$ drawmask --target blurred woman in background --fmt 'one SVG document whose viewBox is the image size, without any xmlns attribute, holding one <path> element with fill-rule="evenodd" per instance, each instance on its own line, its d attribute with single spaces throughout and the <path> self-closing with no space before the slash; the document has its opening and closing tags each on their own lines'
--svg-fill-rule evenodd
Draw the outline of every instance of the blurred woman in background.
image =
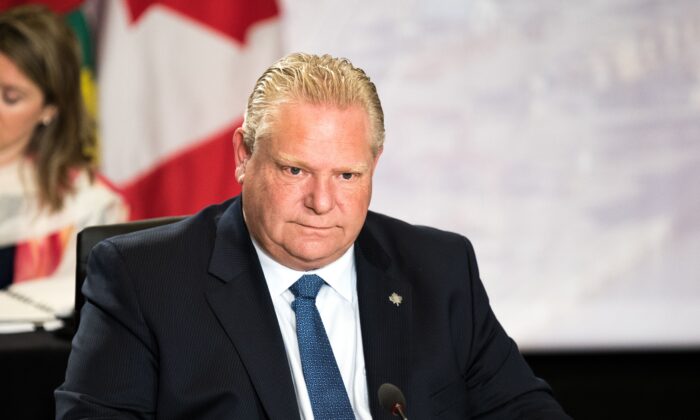
<svg viewBox="0 0 700 420">
<path fill-rule="evenodd" d="M 63 277 L 72 282 L 75 266 L 75 238 L 78 231 L 89 225 L 126 221 L 127 212 L 122 200 L 95 172 L 96 140 L 94 123 L 85 110 L 80 87 L 80 51 L 76 37 L 61 18 L 42 6 L 24 6 L 0 12 L 0 288 L 33 279 Z"/>
</svg>

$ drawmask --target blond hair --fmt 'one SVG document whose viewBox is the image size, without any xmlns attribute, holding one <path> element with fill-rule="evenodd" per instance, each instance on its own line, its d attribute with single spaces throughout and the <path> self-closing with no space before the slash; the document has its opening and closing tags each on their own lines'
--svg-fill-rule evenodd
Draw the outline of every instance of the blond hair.
<svg viewBox="0 0 700 420">
<path fill-rule="evenodd" d="M 244 140 L 249 150 L 254 151 L 257 140 L 266 134 L 267 127 L 277 107 L 283 103 L 304 102 L 315 104 L 332 105 L 343 108 L 359 104 L 367 113 L 370 124 L 370 144 L 374 154 L 381 150 L 384 140 L 384 115 L 375 86 L 363 70 L 353 66 L 349 60 L 344 58 L 336 58 L 326 54 L 321 56 L 303 53 L 294 53 L 282 58 L 266 70 L 258 80 L 249 98 L 243 124 Z"/>
</svg>

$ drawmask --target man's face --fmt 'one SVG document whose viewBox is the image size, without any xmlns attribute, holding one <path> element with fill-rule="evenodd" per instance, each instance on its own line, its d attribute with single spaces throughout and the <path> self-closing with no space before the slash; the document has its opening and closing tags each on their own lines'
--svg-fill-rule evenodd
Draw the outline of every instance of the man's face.
<svg viewBox="0 0 700 420">
<path fill-rule="evenodd" d="M 368 115 L 359 105 L 342 109 L 332 106 L 303 103 L 287 103 L 279 106 L 271 120 L 265 136 L 257 141 L 253 154 L 244 146 L 241 128 L 235 133 L 234 138 L 238 178 L 242 186 L 243 210 L 250 233 L 268 254 L 281 264 L 294 269 L 306 271 L 324 266 L 339 258 L 354 242 L 365 220 L 371 196 L 372 176 L 380 153 L 373 155 L 370 145 Z"/>
</svg>

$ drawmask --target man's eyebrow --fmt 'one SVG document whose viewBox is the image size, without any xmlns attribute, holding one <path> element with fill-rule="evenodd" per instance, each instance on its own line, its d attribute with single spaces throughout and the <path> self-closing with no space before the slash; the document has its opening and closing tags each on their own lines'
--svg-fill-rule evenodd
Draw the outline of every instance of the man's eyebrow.
<svg viewBox="0 0 700 420">
<path fill-rule="evenodd" d="M 365 172 L 369 170 L 369 166 L 365 163 L 360 163 L 346 167 L 342 167 L 338 169 L 338 172 L 347 173 L 345 172 L 354 173 L 361 173 Z"/>
<path fill-rule="evenodd" d="M 307 168 L 314 169 L 309 167 L 309 165 L 294 157 L 283 152 L 280 152 L 274 160 L 280 165 L 296 167 L 303 168 Z M 343 173 L 361 173 L 365 172 L 369 170 L 369 165 L 363 162 L 358 162 L 358 163 L 334 168 L 334 172 Z"/>
<path fill-rule="evenodd" d="M 303 162 L 299 160 L 294 157 L 283 152 L 279 152 L 278 156 L 273 159 L 279 164 L 290 166 L 299 167 L 306 167 Z"/>
</svg>

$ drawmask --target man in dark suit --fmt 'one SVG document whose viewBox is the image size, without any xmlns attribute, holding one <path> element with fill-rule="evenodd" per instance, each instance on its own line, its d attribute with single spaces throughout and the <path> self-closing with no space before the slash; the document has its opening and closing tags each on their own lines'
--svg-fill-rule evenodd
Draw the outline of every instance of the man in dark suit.
<svg viewBox="0 0 700 420">
<path fill-rule="evenodd" d="M 56 392 L 57 418 L 288 419 L 392 418 L 375 397 L 381 384 L 392 383 L 404 392 L 409 418 L 568 419 L 551 395 L 547 385 L 535 377 L 492 313 L 469 241 L 460 235 L 412 225 L 368 211 L 373 173 L 384 141 L 383 114 L 374 86 L 363 72 L 345 60 L 294 53 L 275 64 L 261 76 L 248 102 L 244 124 L 234 135 L 237 177 L 243 194 L 175 224 L 106 240 L 93 249 L 84 290 L 86 300 L 64 383 Z"/>
</svg>

